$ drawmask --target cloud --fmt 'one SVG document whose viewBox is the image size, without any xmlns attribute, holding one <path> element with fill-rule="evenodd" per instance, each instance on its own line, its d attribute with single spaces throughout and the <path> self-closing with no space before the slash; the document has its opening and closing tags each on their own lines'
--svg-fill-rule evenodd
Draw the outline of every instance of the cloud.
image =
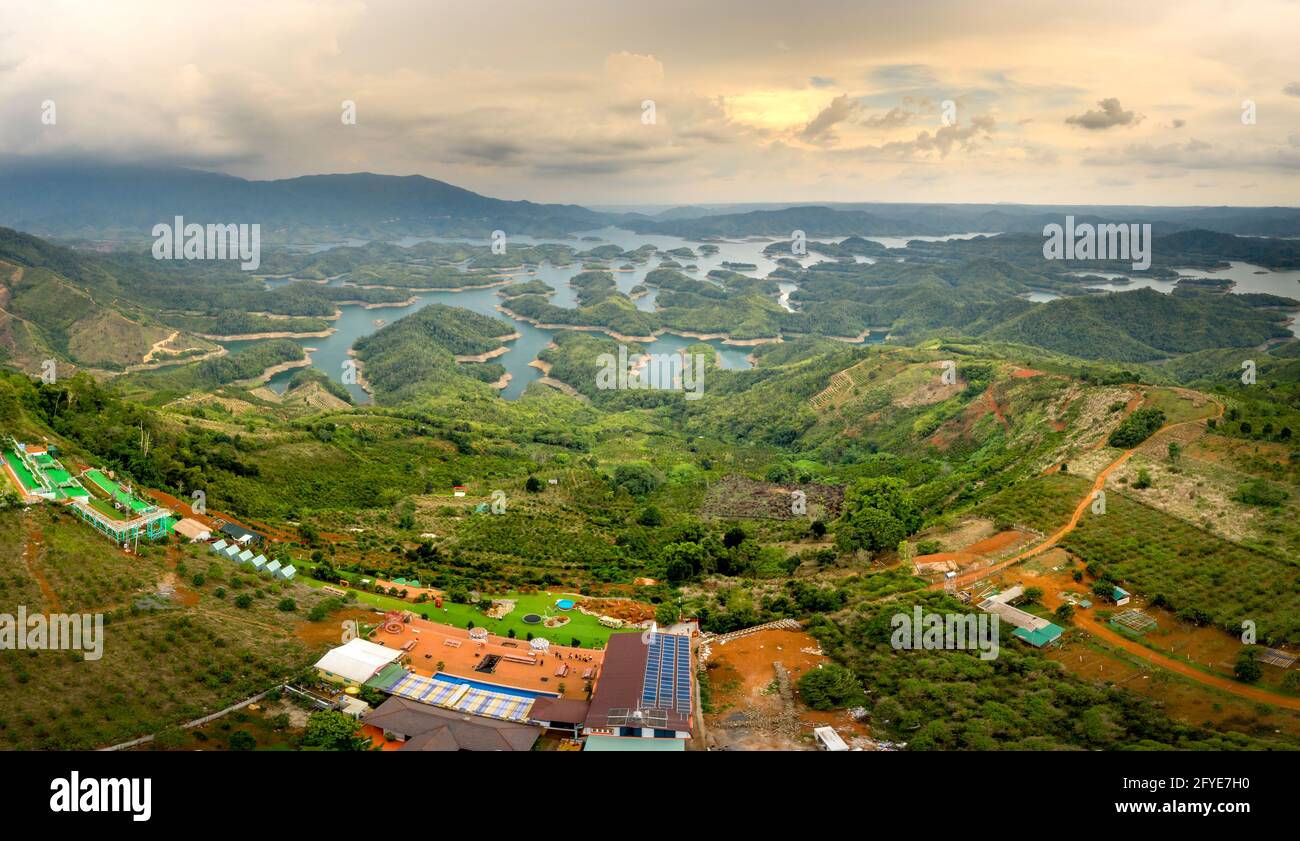
<svg viewBox="0 0 1300 841">
<path fill-rule="evenodd" d="M 835 80 L 831 78 L 819 76 L 811 76 L 809 82 L 814 88 L 825 88 L 834 87 L 836 84 Z"/>
<path fill-rule="evenodd" d="M 921 131 L 911 140 L 887 142 L 879 145 L 866 145 L 840 151 L 841 155 L 862 158 L 918 159 L 935 157 L 944 158 L 955 150 L 969 151 L 973 150 L 996 131 L 996 120 L 990 115 L 978 115 L 965 124 L 939 127 L 932 135 L 929 131 Z"/>
<path fill-rule="evenodd" d="M 1094 155 L 1084 158 L 1083 163 L 1090 166 L 1121 167 L 1132 169 L 1220 170 L 1241 172 L 1257 169 L 1288 171 L 1300 170 L 1300 152 L 1282 145 L 1268 148 L 1243 148 L 1238 145 L 1218 145 L 1194 138 L 1185 142 L 1158 145 L 1144 144 L 1132 144 L 1120 150 L 1107 150 L 1104 155 Z"/>
<path fill-rule="evenodd" d="M 809 143 L 830 143 L 835 141 L 836 137 L 833 130 L 836 125 L 852 118 L 861 108 L 861 104 L 844 93 L 833 99 L 830 104 L 821 110 L 804 128 L 800 134 L 800 138 Z"/>
<path fill-rule="evenodd" d="M 1283 93 L 1287 94 L 1287 95 L 1300 97 L 1300 82 L 1290 82 L 1283 89 Z"/>
<path fill-rule="evenodd" d="M 1186 124 L 1186 120 L 1175 118 L 1172 122 L 1170 127 L 1175 130 L 1183 128 Z"/>
<path fill-rule="evenodd" d="M 873 115 L 859 121 L 859 124 L 871 128 L 893 128 L 907 124 L 913 117 L 915 113 L 896 106 L 883 114 Z"/>
<path fill-rule="evenodd" d="M 1123 109 L 1118 98 L 1111 97 L 1099 101 L 1100 110 L 1090 110 L 1081 115 L 1073 115 L 1066 118 L 1065 122 L 1072 125 L 1076 125 L 1089 130 L 1103 130 L 1118 126 L 1132 126 L 1144 118 L 1131 111 Z"/>
</svg>

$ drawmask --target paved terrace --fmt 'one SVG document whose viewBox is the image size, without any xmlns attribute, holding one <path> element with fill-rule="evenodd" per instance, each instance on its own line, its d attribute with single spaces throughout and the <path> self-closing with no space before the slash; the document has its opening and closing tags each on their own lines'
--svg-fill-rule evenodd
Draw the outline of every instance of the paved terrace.
<svg viewBox="0 0 1300 841">
<path fill-rule="evenodd" d="M 444 663 L 443 673 L 502 686 L 559 694 L 559 684 L 564 683 L 563 698 L 586 700 L 585 686 L 587 681 L 599 675 L 604 660 L 604 651 L 551 644 L 549 651 L 533 654 L 526 639 L 511 639 L 489 634 L 483 642 L 471 639 L 469 631 L 413 617 L 409 624 L 403 622 L 399 633 L 387 631 L 388 625 L 381 625 L 370 639 L 375 643 L 398 648 L 412 642 L 415 646 L 408 652 L 412 669 L 421 675 L 434 676 L 439 660 Z M 489 655 L 501 657 L 492 672 L 481 672 L 474 669 Z M 556 673 L 565 665 L 568 672 L 562 675 Z M 583 678 L 590 669 L 592 678 Z"/>
</svg>

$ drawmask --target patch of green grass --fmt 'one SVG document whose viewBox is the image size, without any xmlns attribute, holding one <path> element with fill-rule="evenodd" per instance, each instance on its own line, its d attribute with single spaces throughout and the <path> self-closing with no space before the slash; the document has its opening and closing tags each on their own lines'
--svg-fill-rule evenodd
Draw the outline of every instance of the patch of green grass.
<svg viewBox="0 0 1300 841">
<path fill-rule="evenodd" d="M 498 599 L 511 599 L 516 601 L 515 609 L 503 619 L 490 619 L 475 606 L 444 601 L 440 609 L 432 601 L 418 604 L 393 597 L 355 589 L 357 600 L 363 604 L 386 610 L 409 610 L 417 615 L 426 616 L 431 621 L 466 629 L 471 624 L 486 628 L 492 633 L 506 638 L 513 629 L 518 639 L 526 639 L 529 633 L 566 646 L 578 639 L 582 647 L 603 648 L 610 636 L 618 631 L 601 625 L 595 617 L 584 614 L 577 610 L 561 611 L 554 606 L 556 599 L 565 597 L 577 600 L 581 596 L 557 593 L 508 593 L 491 597 Z M 560 628 L 547 628 L 541 624 L 533 625 L 523 622 L 522 617 L 530 613 L 546 616 L 548 611 L 551 616 L 560 615 L 568 616 L 571 620 Z M 299 576 L 302 582 L 313 587 L 321 587 L 325 584 L 307 576 Z"/>
</svg>

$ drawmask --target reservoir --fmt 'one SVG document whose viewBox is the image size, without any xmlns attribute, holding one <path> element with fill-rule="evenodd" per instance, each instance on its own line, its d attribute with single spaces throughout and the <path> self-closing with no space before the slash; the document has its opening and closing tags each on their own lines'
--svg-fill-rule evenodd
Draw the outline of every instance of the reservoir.
<svg viewBox="0 0 1300 841">
<path fill-rule="evenodd" d="M 511 350 L 496 359 L 512 377 L 500 394 L 507 399 L 518 399 L 529 383 L 543 376 L 541 371 L 530 364 L 551 341 L 555 330 L 543 329 L 510 317 L 495 308 L 503 302 L 495 287 L 458 291 L 412 293 L 417 300 L 409 305 L 368 308 L 357 305 L 342 305 L 340 318 L 332 323 L 336 331 L 327 337 L 297 339 L 304 347 L 311 348 L 312 364 L 340 383 L 351 345 L 358 339 L 432 303 L 464 308 L 503 321 L 502 333 L 519 332 L 520 338 L 505 343 Z M 620 229 L 610 228 L 579 234 L 585 239 L 540 239 L 518 236 L 510 241 L 525 244 L 548 242 L 567 244 L 581 251 L 611 242 L 629 251 L 645 244 L 655 244 L 661 251 L 688 246 L 697 252 L 697 258 L 672 258 L 683 265 L 683 274 L 702 280 L 724 261 L 753 263 L 760 268 L 748 274 L 764 276 L 777 266 L 761 253 L 770 240 L 716 243 L 719 252 L 709 255 L 698 254 L 698 244 L 674 237 L 638 234 Z M 541 279 L 557 291 L 548 299 L 558 307 L 576 308 L 576 292 L 568 281 L 583 270 L 579 262 L 560 268 L 545 262 L 513 277 L 520 281 Z M 656 256 L 628 271 L 619 271 L 616 260 L 611 273 L 619 290 L 626 294 L 643 281 L 648 272 L 658 267 L 661 258 Z M 721 368 L 738 369 L 751 367 L 747 358 L 753 348 L 725 344 L 720 339 L 706 342 L 718 352 Z M 641 345 L 648 353 L 669 353 L 701 341 L 665 333 L 654 342 Z M 288 371 L 275 375 L 267 385 L 282 394 L 296 371 Z M 653 312 L 658 291 L 651 288 L 650 293 L 634 300 L 639 309 Z M 370 403 L 370 397 L 356 384 L 344 384 L 358 404 Z M 233 352 L 258 340 L 223 342 Z M 485 245 L 490 242 L 457 237 L 444 240 Z M 411 239 L 396 243 L 407 247 L 421 240 Z M 289 280 L 268 280 L 268 285 L 281 285 Z M 697 270 L 685 271 L 687 265 L 697 265 Z"/>
<path fill-rule="evenodd" d="M 310 351 L 313 365 L 340 383 L 349 351 L 356 340 L 432 303 L 459 307 L 499 319 L 503 324 L 502 333 L 518 332 L 520 337 L 505 343 L 509 351 L 495 359 L 512 377 L 500 394 L 506 399 L 517 399 L 529 384 L 544 374 L 530 364 L 551 341 L 555 330 L 539 328 L 510 317 L 495 308 L 503 302 L 496 286 L 462 291 L 415 292 L 413 304 L 368 308 L 353 304 L 340 307 L 342 315 L 331 324 L 336 331 L 326 337 L 295 339 Z M 707 273 L 726 262 L 754 264 L 758 269 L 742 272 L 752 276 L 764 277 L 776 268 L 776 262 L 762 253 L 772 240 L 764 238 L 711 242 L 719 251 L 707 255 L 699 253 L 700 242 L 670 236 L 638 234 L 618 228 L 608 228 L 581 233 L 570 239 L 515 237 L 510 242 L 533 244 L 545 242 L 567 244 L 580 251 L 610 243 L 630 251 L 648 243 L 657 246 L 661 253 L 627 271 L 620 271 L 618 260 L 612 261 L 611 273 L 619 290 L 626 294 L 643 281 L 648 273 L 658 267 L 662 258 L 677 260 L 685 275 L 707 282 Z M 576 292 L 568 281 L 584 270 L 578 261 L 560 268 L 546 262 L 513 275 L 515 281 L 540 279 L 556 290 L 549 300 L 558 307 L 577 307 Z M 748 359 L 753 347 L 727 345 L 713 338 L 706 342 L 717 351 L 722 369 L 742 369 L 752 367 Z M 648 353 L 671 353 L 702 340 L 665 333 L 654 341 L 640 345 Z M 267 385 L 279 394 L 283 392 L 296 371 L 291 370 L 274 375 Z M 778 303 L 790 312 L 798 308 L 788 300 L 797 285 L 782 281 Z M 634 300 L 640 310 L 654 312 L 657 290 Z M 344 384 L 358 405 L 371 402 L 369 396 L 356 384 Z M 670 257 L 663 253 L 675 248 L 692 248 L 697 257 Z M 220 343 L 233 352 L 261 340 L 241 340 Z M 429 239 L 487 245 L 490 241 L 456 237 Z M 289 279 L 266 279 L 269 287 L 288 283 Z M 395 243 L 407 247 L 423 240 L 412 238 Z M 867 342 L 882 341 L 885 335 L 871 335 Z M 804 257 L 804 261 L 817 261 L 816 256 Z"/>
</svg>

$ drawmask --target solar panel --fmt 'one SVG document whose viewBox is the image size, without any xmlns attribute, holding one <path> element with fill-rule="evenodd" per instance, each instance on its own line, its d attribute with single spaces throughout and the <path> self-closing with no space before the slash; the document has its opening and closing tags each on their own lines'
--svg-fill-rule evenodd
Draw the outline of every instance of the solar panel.
<svg viewBox="0 0 1300 841">
<path fill-rule="evenodd" d="M 690 638 L 681 635 L 655 634 L 649 643 L 645 672 L 641 692 L 641 703 L 643 711 L 654 710 L 662 711 L 666 725 L 666 711 L 673 710 L 688 716 L 691 708 L 690 671 Z M 656 712 L 656 722 L 660 713 Z"/>
</svg>

